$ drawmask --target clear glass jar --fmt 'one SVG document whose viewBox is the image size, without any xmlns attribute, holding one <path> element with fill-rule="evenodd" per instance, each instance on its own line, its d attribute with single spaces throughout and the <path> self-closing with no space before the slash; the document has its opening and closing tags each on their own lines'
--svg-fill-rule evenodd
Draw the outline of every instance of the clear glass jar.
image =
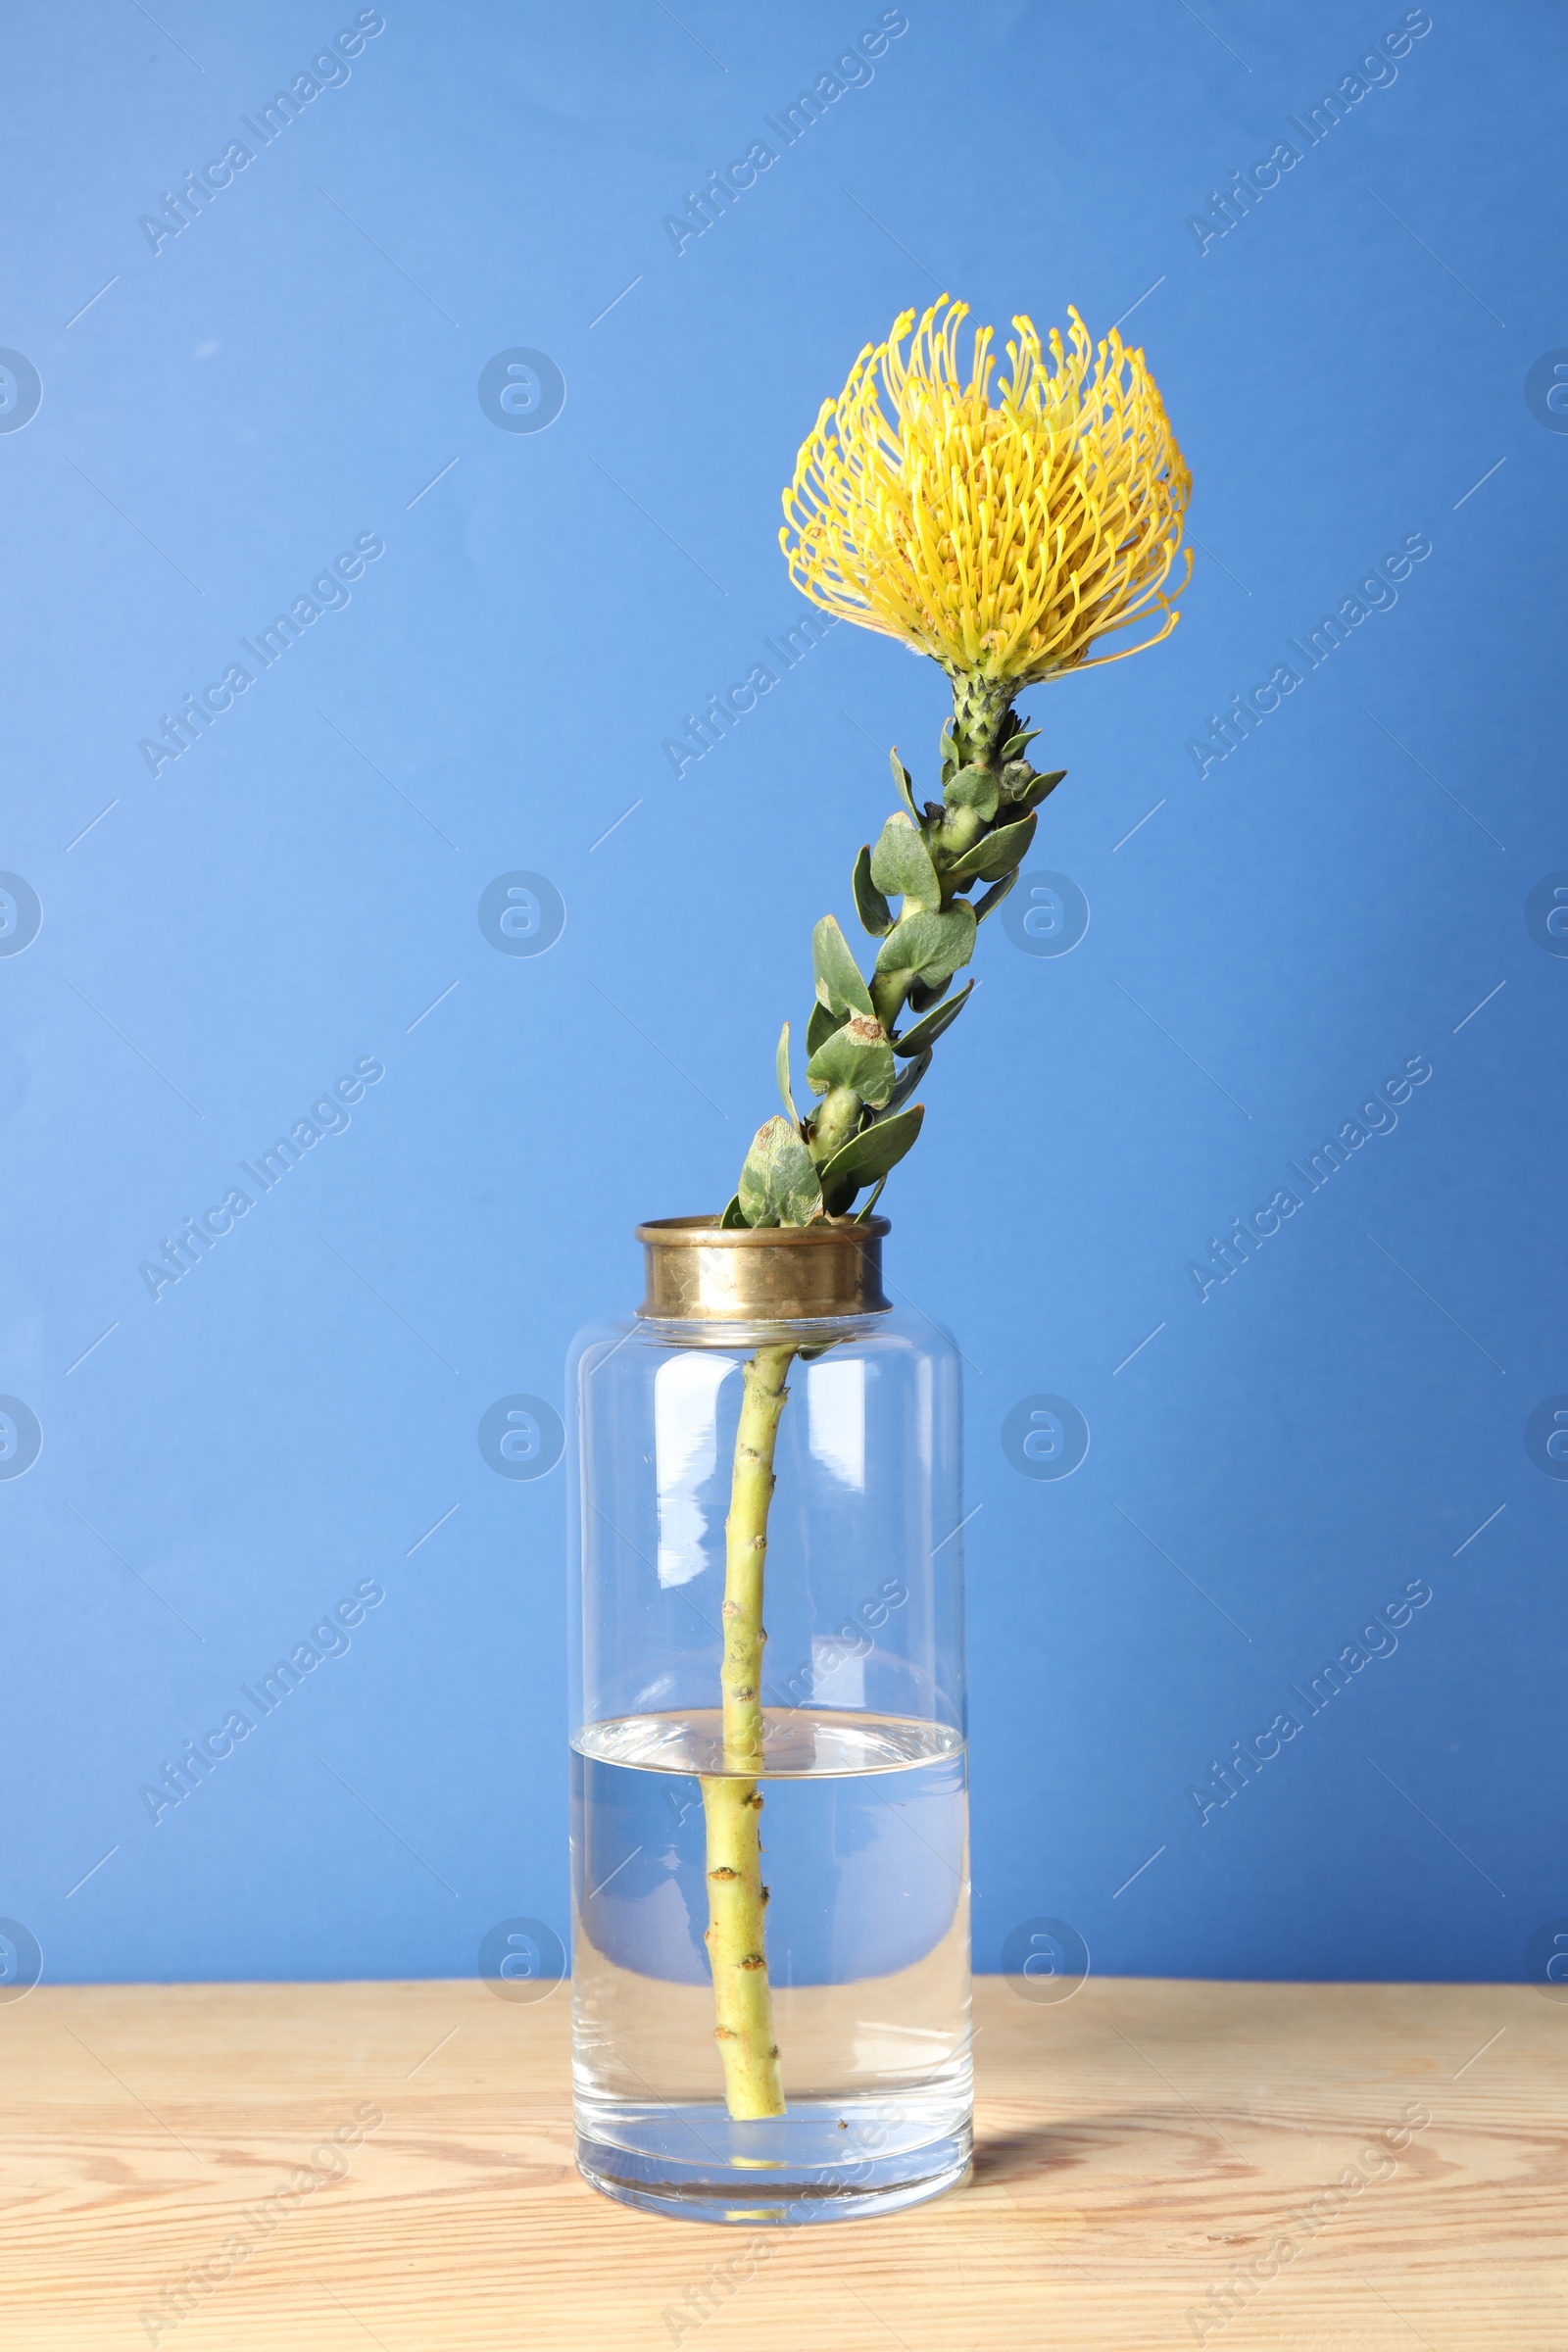
<svg viewBox="0 0 1568 2352">
<path fill-rule="evenodd" d="M 590 2182 L 624 2202 L 684 2217 L 745 2224 L 829 2221 L 895 2210 L 955 2185 L 969 2167 L 971 2108 L 967 1812 L 958 1362 L 952 1342 L 925 1318 L 888 1309 L 880 1289 L 881 1219 L 862 1227 L 723 1233 L 702 1220 L 641 1229 L 650 1259 L 650 1295 L 639 1314 L 580 1334 L 569 1360 L 574 2081 L 578 2165 Z M 755 1746 L 736 1746 L 731 1709 L 754 1696 L 725 1643 L 745 1618 L 746 1544 L 726 1540 L 726 1517 L 751 1527 L 734 1478 L 739 1437 L 744 1469 L 764 1483 L 765 1600 Z M 772 1463 L 752 1442 L 757 1397 L 773 1400 Z"/>
</svg>

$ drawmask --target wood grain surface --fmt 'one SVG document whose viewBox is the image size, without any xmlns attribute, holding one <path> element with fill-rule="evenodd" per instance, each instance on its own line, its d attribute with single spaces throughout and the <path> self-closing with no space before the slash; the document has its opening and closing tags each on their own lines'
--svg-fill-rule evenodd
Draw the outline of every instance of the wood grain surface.
<svg viewBox="0 0 1568 2352">
<path fill-rule="evenodd" d="M 186 2352 L 652 2352 L 675 2342 L 710 2352 L 1123 2351 L 1194 2343 L 1379 2352 L 1568 2352 L 1568 2009 L 1524 1986 L 1312 1985 L 1091 1980 L 1071 2001 L 1041 2006 L 987 1979 L 977 1988 L 979 2140 L 974 2184 L 901 2217 L 803 2230 L 744 2231 L 643 2218 L 588 2191 L 572 2169 L 566 2072 L 567 1995 L 514 2007 L 477 1983 L 46 1988 L 0 2010 L 3 2341 L 28 2352 L 104 2352 L 155 2342 Z M 338 2128 L 364 2131 L 339 2180 L 323 2150 Z M 180 2282 L 205 2264 L 208 2281 L 176 2322 Z M 236 2233 L 255 2243 L 220 2280 Z"/>
</svg>

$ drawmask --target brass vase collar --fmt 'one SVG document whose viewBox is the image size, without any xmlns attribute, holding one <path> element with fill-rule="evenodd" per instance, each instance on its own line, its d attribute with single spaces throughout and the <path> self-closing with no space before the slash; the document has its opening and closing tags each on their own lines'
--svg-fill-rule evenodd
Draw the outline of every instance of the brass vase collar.
<svg viewBox="0 0 1568 2352">
<path fill-rule="evenodd" d="M 715 1216 L 653 1220 L 634 1229 L 646 1254 L 646 1295 L 638 1315 L 656 1319 L 753 1322 L 788 1321 L 887 1311 L 891 1304 L 882 1288 L 881 1245 L 892 1226 L 886 1218 L 828 1220 L 798 1228 L 721 1228 Z"/>
</svg>

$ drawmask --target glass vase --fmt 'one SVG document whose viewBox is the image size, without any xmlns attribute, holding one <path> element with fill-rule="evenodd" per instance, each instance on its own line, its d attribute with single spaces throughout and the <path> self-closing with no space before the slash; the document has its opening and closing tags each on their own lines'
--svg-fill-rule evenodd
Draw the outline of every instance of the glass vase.
<svg viewBox="0 0 1568 2352">
<path fill-rule="evenodd" d="M 637 1315 L 583 1332 L 568 1366 L 574 2079 L 577 2164 L 594 2186 L 637 2207 L 724 2224 L 815 2223 L 888 2212 L 939 2193 L 966 2177 L 972 2138 L 959 1367 L 952 1342 L 923 1316 L 890 1309 L 880 1279 L 885 1219 L 793 1229 L 721 1231 L 710 1218 L 642 1226 L 649 1291 Z"/>
</svg>

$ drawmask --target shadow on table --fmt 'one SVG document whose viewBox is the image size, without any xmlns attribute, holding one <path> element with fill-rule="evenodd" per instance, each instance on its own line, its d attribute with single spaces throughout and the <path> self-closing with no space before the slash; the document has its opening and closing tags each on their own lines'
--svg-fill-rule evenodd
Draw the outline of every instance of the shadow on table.
<svg viewBox="0 0 1568 2352">
<path fill-rule="evenodd" d="M 985 2132 L 976 2138 L 971 2179 L 976 2186 L 1014 2184 L 1027 2180 L 1044 2180 L 1082 2166 L 1102 2147 L 1109 2133 L 1103 2129 L 1043 2125 L 1039 2127 Z"/>
<path fill-rule="evenodd" d="M 1200 2117 L 1174 2113 L 1167 2107 L 1129 2107 L 1075 2121 L 978 2132 L 975 2143 L 971 2179 L 976 2186 L 1049 2182 L 1057 2177 L 1093 2165 L 1103 2168 L 1108 2158 L 1138 2169 L 1148 2164 L 1152 2133 L 1169 2149 L 1170 2133 L 1189 2144 L 1185 2164 L 1226 2173 L 1237 2155 L 1218 2126 Z"/>
</svg>

